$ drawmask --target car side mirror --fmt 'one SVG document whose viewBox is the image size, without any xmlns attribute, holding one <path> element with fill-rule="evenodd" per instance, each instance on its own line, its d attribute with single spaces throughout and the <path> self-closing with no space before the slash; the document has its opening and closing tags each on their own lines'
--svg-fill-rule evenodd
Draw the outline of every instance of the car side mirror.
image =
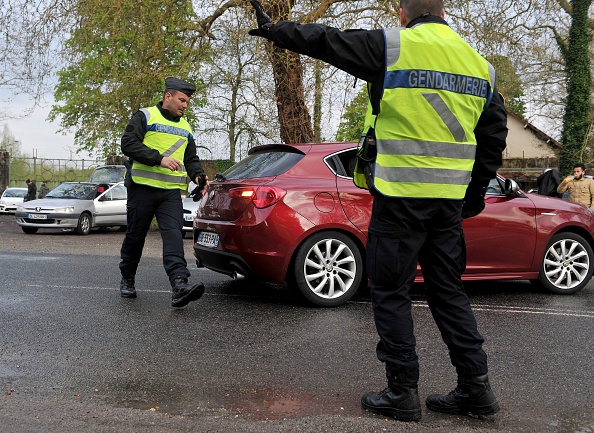
<svg viewBox="0 0 594 433">
<path fill-rule="evenodd" d="M 505 179 L 504 186 L 504 194 L 507 195 L 512 195 L 516 194 L 519 190 L 520 189 L 518 184 L 512 179 Z"/>
</svg>

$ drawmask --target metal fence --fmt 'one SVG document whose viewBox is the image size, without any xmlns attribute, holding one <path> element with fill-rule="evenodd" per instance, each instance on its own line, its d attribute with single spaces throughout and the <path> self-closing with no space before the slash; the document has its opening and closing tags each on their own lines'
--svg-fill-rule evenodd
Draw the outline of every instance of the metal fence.
<svg viewBox="0 0 594 433">
<path fill-rule="evenodd" d="M 122 165 L 127 158 L 117 155 L 109 155 L 105 161 L 78 159 L 56 159 L 32 157 L 17 157 L 11 158 L 8 151 L 0 149 L 0 193 L 7 187 L 26 187 L 26 179 L 35 180 L 38 190 L 43 182 L 51 189 L 66 181 L 88 181 L 94 169 L 102 165 Z M 211 180 L 217 172 L 223 172 L 233 164 L 228 160 L 202 160 L 201 165 Z"/>
<path fill-rule="evenodd" d="M 38 188 L 44 181 L 50 189 L 66 181 L 88 181 L 94 168 L 104 164 L 93 160 L 55 159 L 39 158 L 35 157 L 27 158 L 10 158 L 9 152 L 0 152 L 0 188 L 11 187 L 24 187 L 26 179 L 35 180 Z"/>
</svg>

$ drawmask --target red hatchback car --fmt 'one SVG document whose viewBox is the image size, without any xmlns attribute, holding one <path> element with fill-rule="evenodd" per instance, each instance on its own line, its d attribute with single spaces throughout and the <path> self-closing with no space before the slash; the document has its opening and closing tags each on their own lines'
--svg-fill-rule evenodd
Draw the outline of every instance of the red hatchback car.
<svg viewBox="0 0 594 433">
<path fill-rule="evenodd" d="M 247 157 L 210 182 L 209 190 L 199 206 L 194 224 L 194 251 L 198 265 L 238 278 L 252 277 L 275 283 L 287 282 L 288 286 L 295 287 L 313 304 L 327 307 L 341 305 L 351 298 L 362 284 L 367 284 L 364 267 L 365 245 L 372 200 L 368 191 L 357 188 L 352 181 L 354 163 L 357 149 L 356 143 L 323 143 L 325 144 L 267 145 L 252 148 Z M 479 216 L 465 220 L 463 224 L 467 249 L 467 266 L 463 280 L 529 279 L 555 293 L 570 294 L 582 289 L 591 279 L 594 267 L 594 215 L 585 207 L 559 199 L 524 193 L 513 180 L 498 177 L 491 181 L 487 192 L 485 209 Z M 416 281 L 423 281 L 420 269 Z"/>
</svg>

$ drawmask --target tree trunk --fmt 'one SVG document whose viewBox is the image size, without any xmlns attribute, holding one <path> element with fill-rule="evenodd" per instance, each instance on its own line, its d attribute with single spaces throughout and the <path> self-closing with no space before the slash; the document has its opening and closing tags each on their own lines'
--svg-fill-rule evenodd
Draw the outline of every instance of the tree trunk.
<svg viewBox="0 0 594 433">
<path fill-rule="evenodd" d="M 315 141 L 311 123 L 311 117 L 306 105 L 303 84 L 303 67 L 299 55 L 276 47 L 271 47 L 271 57 L 275 82 L 275 95 L 280 126 L 280 136 L 283 143 L 306 143 Z"/>
<path fill-rule="evenodd" d="M 570 29 L 568 46 L 563 51 L 567 74 L 567 99 L 563 124 L 562 140 L 563 147 L 560 154 L 560 174 L 568 174 L 575 163 L 580 162 L 581 149 L 587 138 L 591 121 L 592 106 L 590 93 L 592 82 L 589 53 L 589 45 L 592 39 L 589 27 L 588 11 L 593 0 L 573 0 L 572 5 L 572 20 Z"/>
<path fill-rule="evenodd" d="M 231 162 L 235 162 L 236 144 L 236 132 L 237 119 L 237 95 L 239 90 L 235 84 L 235 81 L 232 87 L 232 92 L 231 105 L 229 115 L 229 128 L 228 132 L 229 146 L 229 157 Z M 241 80 L 237 81 L 241 83 Z"/>
<path fill-rule="evenodd" d="M 313 130 L 316 143 L 322 141 L 321 125 L 322 111 L 322 79 L 321 74 L 322 62 L 316 59 L 314 63 L 314 111 Z"/>
</svg>

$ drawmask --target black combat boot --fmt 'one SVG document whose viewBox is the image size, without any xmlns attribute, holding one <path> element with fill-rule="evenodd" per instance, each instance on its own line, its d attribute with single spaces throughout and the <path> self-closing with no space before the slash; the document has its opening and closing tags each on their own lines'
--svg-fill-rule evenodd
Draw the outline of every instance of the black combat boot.
<svg viewBox="0 0 594 433">
<path fill-rule="evenodd" d="M 421 419 L 421 407 L 418 392 L 418 386 L 415 384 L 390 383 L 389 387 L 379 392 L 369 392 L 363 396 L 361 402 L 363 408 L 377 414 L 394 418 L 401 421 L 416 421 Z"/>
<path fill-rule="evenodd" d="M 121 297 L 128 298 L 136 298 L 135 281 L 135 276 L 129 277 L 124 277 L 122 276 L 120 284 L 120 291 Z"/>
<path fill-rule="evenodd" d="M 172 286 L 172 306 L 178 308 L 184 307 L 190 302 L 197 300 L 203 295 L 205 289 L 203 284 L 199 283 L 192 285 L 188 284 L 187 278 L 181 277 L 173 279 Z"/>
<path fill-rule="evenodd" d="M 453 414 L 460 414 L 474 416 L 480 416 L 493 414 L 499 411 L 500 408 L 495 396 L 491 389 L 488 379 L 488 374 L 477 376 L 458 376 L 458 386 L 447 395 L 439 394 L 430 395 L 426 400 L 426 406 L 431 410 L 444 413 Z"/>
</svg>

